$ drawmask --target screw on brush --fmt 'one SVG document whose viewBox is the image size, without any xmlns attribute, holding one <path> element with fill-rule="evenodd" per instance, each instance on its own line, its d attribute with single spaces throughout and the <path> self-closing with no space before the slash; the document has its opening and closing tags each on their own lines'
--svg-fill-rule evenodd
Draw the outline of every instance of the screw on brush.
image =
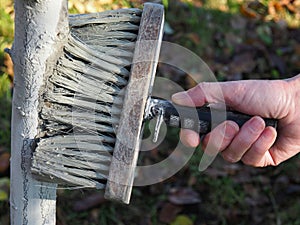
<svg viewBox="0 0 300 225">
<path fill-rule="evenodd" d="M 161 126 L 164 119 L 164 110 L 161 108 L 155 107 L 153 108 L 156 112 L 153 114 L 157 115 L 157 119 L 155 127 L 153 139 L 152 141 L 155 143 L 157 142 Z"/>
</svg>

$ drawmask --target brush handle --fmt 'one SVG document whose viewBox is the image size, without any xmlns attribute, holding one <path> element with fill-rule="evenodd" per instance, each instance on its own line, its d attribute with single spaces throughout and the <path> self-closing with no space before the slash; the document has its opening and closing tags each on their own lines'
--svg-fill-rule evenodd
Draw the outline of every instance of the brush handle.
<svg viewBox="0 0 300 225">
<path fill-rule="evenodd" d="M 135 170 L 137 163 L 141 143 L 143 119 L 147 101 L 151 93 L 157 66 L 159 59 L 159 54 L 162 41 L 164 22 L 164 6 L 160 4 L 149 3 L 145 3 L 142 14 L 137 39 L 135 42 L 134 52 L 130 72 L 129 79 L 124 96 L 122 110 L 119 118 L 118 128 L 116 134 L 116 140 L 114 148 L 113 155 L 110 166 L 105 193 L 105 198 L 129 204 L 131 194 L 134 181 L 137 174 Z M 146 183 L 136 183 L 139 186 Z"/>
<path fill-rule="evenodd" d="M 211 129 L 215 127 L 219 124 L 226 120 L 230 120 L 236 122 L 240 128 L 245 122 L 246 122 L 253 117 L 253 116 L 234 111 L 225 111 L 216 109 L 212 109 L 206 106 L 200 107 L 191 107 L 181 106 L 170 102 L 170 101 L 159 99 L 154 99 L 155 103 L 154 110 L 162 110 L 163 114 L 162 114 L 164 122 L 169 126 L 193 130 L 201 134 L 207 134 Z M 266 126 L 271 126 L 277 129 L 277 120 L 273 119 L 264 118 Z"/>
</svg>

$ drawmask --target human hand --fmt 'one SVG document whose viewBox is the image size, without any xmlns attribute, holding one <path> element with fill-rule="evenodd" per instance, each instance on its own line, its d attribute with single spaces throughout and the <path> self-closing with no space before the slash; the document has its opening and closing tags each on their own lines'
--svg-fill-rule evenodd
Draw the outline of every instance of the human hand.
<svg viewBox="0 0 300 225">
<path fill-rule="evenodd" d="M 234 121 L 226 121 L 219 125 L 203 138 L 202 144 L 205 152 L 206 147 L 210 139 L 210 147 L 215 147 L 220 152 L 224 159 L 230 162 L 236 162 L 241 160 L 244 164 L 260 167 L 268 166 L 270 165 L 275 166 L 299 153 L 300 147 L 300 106 L 299 102 L 300 94 L 300 75 L 293 78 L 285 80 L 252 80 L 212 83 L 204 82 L 185 92 L 182 92 L 172 95 L 172 101 L 178 104 L 188 106 L 201 106 L 207 103 L 222 103 L 237 111 L 254 116 L 240 128 Z M 200 143 L 199 135 L 193 131 L 182 129 L 180 134 L 182 142 L 188 146 L 195 147 Z M 278 124 L 277 131 L 272 127 L 266 127 L 263 118 L 269 118 L 278 119 Z M 218 94 L 220 89 L 224 96 Z"/>
</svg>

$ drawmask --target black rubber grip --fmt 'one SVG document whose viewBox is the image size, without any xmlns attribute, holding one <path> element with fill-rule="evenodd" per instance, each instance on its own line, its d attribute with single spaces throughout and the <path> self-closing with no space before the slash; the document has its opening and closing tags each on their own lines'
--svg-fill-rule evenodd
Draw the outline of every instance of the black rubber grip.
<svg viewBox="0 0 300 225">
<path fill-rule="evenodd" d="M 241 113 L 234 111 L 226 111 L 222 110 L 212 109 L 206 106 L 202 107 L 196 107 L 196 108 L 177 105 L 169 101 L 160 99 L 155 99 L 155 106 L 163 110 L 163 118 L 165 122 L 168 126 L 189 129 L 193 130 L 201 134 L 205 134 L 209 132 L 216 126 L 226 120 L 230 120 L 236 122 L 240 127 L 246 122 L 254 116 Z M 266 126 L 271 126 L 277 129 L 277 120 L 273 119 L 263 118 L 265 122 Z"/>
</svg>

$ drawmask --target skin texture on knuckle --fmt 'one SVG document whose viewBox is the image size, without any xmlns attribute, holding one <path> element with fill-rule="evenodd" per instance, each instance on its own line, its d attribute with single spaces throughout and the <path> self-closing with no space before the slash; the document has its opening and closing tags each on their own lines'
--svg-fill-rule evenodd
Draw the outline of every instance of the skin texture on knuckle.
<svg viewBox="0 0 300 225">
<path fill-rule="evenodd" d="M 195 87 L 189 90 L 189 94 L 194 96 L 196 95 L 201 96 L 201 99 L 200 100 L 202 105 L 206 103 L 224 103 L 224 98 L 222 90 L 222 87 L 223 83 L 207 82 L 201 82 Z"/>
<path fill-rule="evenodd" d="M 288 82 L 284 80 L 278 81 L 278 80 L 273 82 L 273 90 L 275 90 L 276 91 L 272 93 L 274 94 L 270 94 L 271 99 L 269 99 L 272 103 L 275 110 L 273 108 L 272 113 L 271 117 L 275 118 L 280 119 L 287 117 L 290 113 L 294 111 L 295 107 L 295 97 L 294 95 L 295 91 L 291 84 L 291 83 Z"/>
<path fill-rule="evenodd" d="M 245 127 L 245 132 L 242 138 L 249 142 L 250 140 L 251 142 L 254 137 L 257 139 L 260 134 L 262 133 L 265 128 L 265 124 L 264 120 L 260 117 L 255 116 L 248 122 L 247 123 L 247 127 Z"/>
<path fill-rule="evenodd" d="M 260 162 L 265 159 L 265 155 L 261 156 L 261 152 L 265 151 L 263 150 L 265 149 L 261 149 L 260 146 L 255 145 L 257 144 L 253 144 L 252 148 L 245 154 L 244 155 L 241 159 L 241 160 L 245 165 L 254 166 L 252 167 L 257 167 L 261 166 L 262 163 Z M 257 157 L 258 156 L 260 157 Z"/>
<path fill-rule="evenodd" d="M 206 96 L 205 92 L 202 87 L 203 85 L 203 83 L 199 83 L 198 85 L 190 89 L 186 92 L 190 99 L 191 100 L 192 100 L 196 107 L 197 106 L 201 106 L 205 104 L 206 100 Z"/>
<path fill-rule="evenodd" d="M 260 162 L 261 161 L 256 161 L 252 159 L 249 157 L 243 157 L 241 160 L 244 164 L 249 166 L 256 167 L 262 167 L 266 166 L 265 164 Z"/>
<path fill-rule="evenodd" d="M 290 103 L 289 91 L 289 86 L 286 81 L 282 81 L 278 80 L 274 81 L 268 81 L 248 80 L 246 81 L 241 81 L 225 82 L 221 85 L 225 100 L 226 104 L 231 107 L 237 110 L 248 114 L 255 115 L 259 115 L 264 117 L 281 118 L 286 115 L 286 104 Z"/>
<path fill-rule="evenodd" d="M 247 98 L 252 95 L 247 88 L 247 86 L 245 82 L 230 82 L 228 83 L 224 83 L 224 85 L 222 85 L 222 89 L 224 96 L 225 103 L 229 106 L 236 109 L 242 108 L 240 107 L 246 103 L 244 102 L 249 100 Z"/>
<path fill-rule="evenodd" d="M 241 160 L 239 159 L 241 158 L 236 158 L 230 154 L 229 153 L 225 153 L 225 152 L 221 154 L 224 160 L 225 160 L 231 163 L 236 163 Z"/>
<path fill-rule="evenodd" d="M 300 73 L 299 75 L 290 79 L 287 79 L 286 82 L 287 89 L 290 90 L 289 99 L 291 100 L 289 101 L 290 107 L 290 114 L 299 114 L 299 110 L 300 106 L 299 102 L 298 102 L 300 98 Z"/>
</svg>

